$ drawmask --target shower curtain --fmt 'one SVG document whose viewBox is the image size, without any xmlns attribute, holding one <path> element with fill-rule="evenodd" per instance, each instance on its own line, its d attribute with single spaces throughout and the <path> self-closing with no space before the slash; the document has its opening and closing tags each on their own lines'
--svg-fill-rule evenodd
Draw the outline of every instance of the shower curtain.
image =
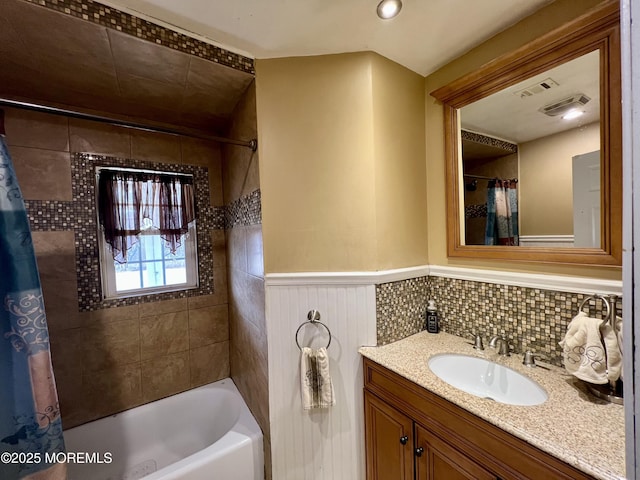
<svg viewBox="0 0 640 480">
<path fill-rule="evenodd" d="M 62 480 L 66 478 L 66 468 L 65 459 L 61 420 L 50 355 L 48 331 L 39 277 L 27 214 L 15 173 L 3 136 L 0 134 L 0 480 L 26 479 L 33 480 Z"/>
<path fill-rule="evenodd" d="M 487 218 L 485 234 L 485 245 L 505 245 L 510 246 L 519 245 L 518 220 L 517 180 L 503 180 L 495 179 L 489 181 L 487 193 Z"/>
</svg>

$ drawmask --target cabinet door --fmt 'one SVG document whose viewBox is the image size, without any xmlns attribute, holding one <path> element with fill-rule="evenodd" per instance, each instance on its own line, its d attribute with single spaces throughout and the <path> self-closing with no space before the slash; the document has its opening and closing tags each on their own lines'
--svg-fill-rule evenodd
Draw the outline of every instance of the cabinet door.
<svg viewBox="0 0 640 480">
<path fill-rule="evenodd" d="M 414 476 L 413 461 L 413 421 L 407 417 L 365 390 L 365 432 L 366 442 L 367 480 L 413 480 Z"/>
<path fill-rule="evenodd" d="M 416 480 L 495 480 L 498 478 L 467 457 L 458 450 L 416 423 L 416 453 L 417 457 L 416 468 Z"/>
</svg>

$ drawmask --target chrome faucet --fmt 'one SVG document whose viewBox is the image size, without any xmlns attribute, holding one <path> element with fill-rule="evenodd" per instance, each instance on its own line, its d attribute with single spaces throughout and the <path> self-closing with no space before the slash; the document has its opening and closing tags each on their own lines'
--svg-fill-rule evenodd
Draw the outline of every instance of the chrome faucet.
<svg viewBox="0 0 640 480">
<path fill-rule="evenodd" d="M 510 356 L 510 347 L 507 338 L 504 336 L 495 335 L 497 336 L 492 337 L 489 343 L 490 347 L 498 349 L 498 354 L 504 356 Z"/>
</svg>

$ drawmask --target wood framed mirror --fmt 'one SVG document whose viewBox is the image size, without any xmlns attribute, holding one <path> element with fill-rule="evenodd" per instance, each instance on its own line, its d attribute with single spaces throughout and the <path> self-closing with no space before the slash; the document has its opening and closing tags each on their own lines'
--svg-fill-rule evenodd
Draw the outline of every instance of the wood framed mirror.
<svg viewBox="0 0 640 480">
<path fill-rule="evenodd" d="M 443 104 L 445 128 L 447 239 L 448 256 L 537 262 L 620 266 L 622 253 L 622 143 L 619 2 L 607 1 L 574 20 L 430 93 Z M 496 224 L 506 225 L 507 233 L 497 233 Z M 582 116 L 571 119 L 569 112 Z"/>
</svg>

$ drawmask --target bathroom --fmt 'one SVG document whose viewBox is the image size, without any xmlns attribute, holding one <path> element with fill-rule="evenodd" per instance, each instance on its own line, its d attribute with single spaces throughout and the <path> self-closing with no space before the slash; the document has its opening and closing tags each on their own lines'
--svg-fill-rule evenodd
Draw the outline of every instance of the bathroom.
<svg viewBox="0 0 640 480">
<path fill-rule="evenodd" d="M 163 126 L 174 124 L 177 110 L 183 129 L 198 129 L 181 110 L 209 101 L 221 105 L 218 116 L 200 119 L 214 126 L 215 136 L 244 140 L 258 139 L 258 149 L 186 136 L 149 132 L 4 106 L 7 139 L 28 209 L 47 310 L 52 359 L 64 426 L 70 428 L 230 376 L 263 432 L 266 476 L 278 479 L 364 478 L 362 346 L 390 344 L 420 330 L 428 295 L 436 299 L 445 331 L 459 335 L 479 326 L 489 333 L 525 334 L 539 353 L 552 354 L 557 348 L 551 344 L 575 312 L 571 300 L 592 291 L 623 292 L 621 267 L 557 263 L 448 257 L 443 107 L 429 93 L 467 72 L 573 18 L 599 2 L 558 1 L 425 77 L 373 52 L 253 60 L 229 50 L 202 53 L 225 67 L 207 70 L 211 61 L 141 40 L 103 24 L 138 15 L 86 3 L 95 22 L 74 14 L 83 2 L 10 0 L 1 8 L 7 13 L 37 12 L 47 20 L 20 14 L 3 23 L 3 59 L 19 46 L 8 36 L 24 28 L 60 35 L 54 42 L 44 34 L 21 47 L 44 48 L 47 42 L 65 46 L 67 54 L 88 61 L 64 34 L 72 26 L 77 43 L 86 42 L 97 25 L 118 73 L 121 104 L 89 92 L 69 64 L 43 80 L 68 87 L 58 90 L 38 90 L 39 75 L 17 78 L 10 59 L 2 71 L 2 97 L 60 106 Z M 100 277 L 94 255 L 96 230 L 90 231 L 76 180 L 81 160 L 75 152 L 128 159 L 144 168 L 146 162 L 207 167 L 210 199 L 204 224 L 207 234 L 198 237 L 200 293 L 100 305 Z M 317 309 L 332 333 L 330 356 L 337 406 L 326 413 L 303 413 L 298 400 L 299 354 L 293 335 L 312 309 Z M 184 87 L 192 80 L 198 90 L 180 104 L 162 88 L 179 77 Z M 224 94 L 211 94 L 208 77 L 225 87 Z M 143 19 L 131 23 L 153 38 L 170 25 L 148 34 Z M 314 330 L 304 328 L 299 340 L 311 342 Z M 138 91 L 129 77 L 149 79 Z M 96 84 L 106 92 L 111 87 L 101 74 Z M 118 62 L 118 52 L 125 52 L 137 60 Z M 530 293 L 535 296 L 523 306 L 512 304 Z M 150 57 L 162 59 L 162 69 L 146 63 Z M 465 314 L 468 324 L 446 321 Z M 634 450 L 633 435 L 627 438 L 627 449 Z M 53 60 L 35 57 L 44 66 Z M 478 298 L 494 299 L 481 305 Z M 632 291 L 625 288 L 624 302 Z"/>
</svg>

